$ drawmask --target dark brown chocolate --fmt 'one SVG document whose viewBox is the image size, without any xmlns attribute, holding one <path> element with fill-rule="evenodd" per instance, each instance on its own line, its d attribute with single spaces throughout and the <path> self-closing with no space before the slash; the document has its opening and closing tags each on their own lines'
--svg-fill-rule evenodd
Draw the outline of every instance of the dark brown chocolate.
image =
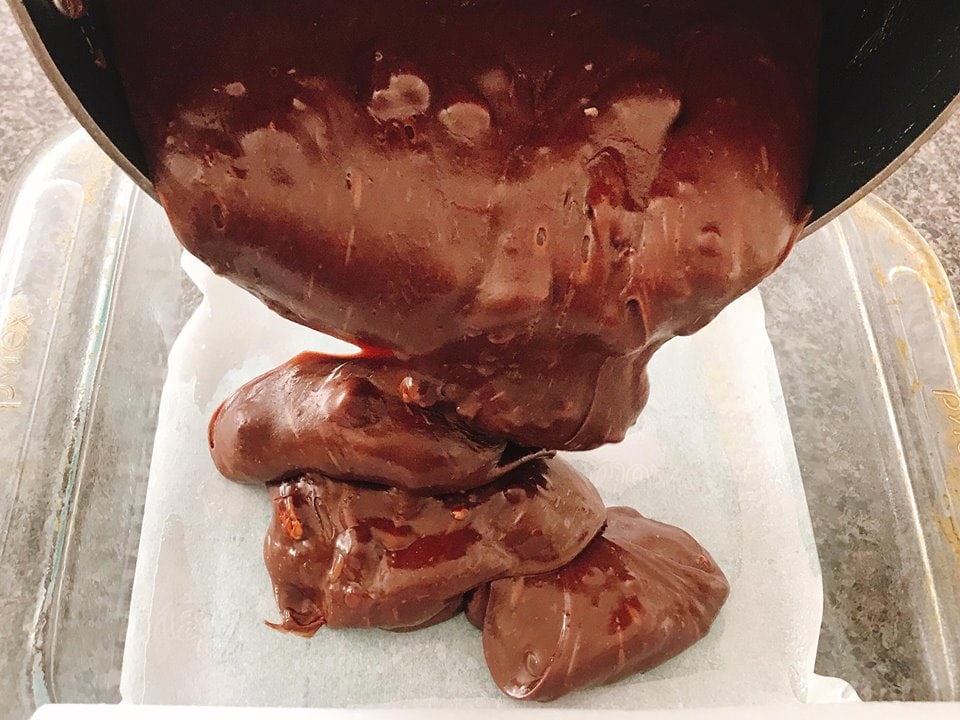
<svg viewBox="0 0 960 720">
<path fill-rule="evenodd" d="M 542 572 L 562 566 L 585 548 L 604 523 L 605 511 L 597 491 L 585 478 L 559 459 L 529 461 L 499 480 L 470 492 L 426 497 L 399 490 L 352 484 L 312 475 L 270 486 L 275 514 L 265 542 L 265 558 L 282 616 L 279 628 L 308 635 L 322 626 L 401 629 L 424 625 L 432 619 L 448 617 L 452 604 L 459 608 L 463 595 L 476 586 L 505 575 Z"/>
<path fill-rule="evenodd" d="M 730 301 L 755 285 L 782 260 L 804 225 L 803 197 L 812 137 L 817 21 L 816 2 L 749 0 L 625 3 L 618 0 L 439 3 L 411 0 L 249 2 L 240 7 L 166 0 L 147 2 L 108 1 L 119 65 L 159 194 L 179 238 L 193 253 L 288 317 L 336 336 L 395 354 L 434 386 L 444 386 L 443 400 L 479 432 L 533 447 L 581 449 L 621 439 L 646 400 L 644 365 L 662 341 L 700 328 Z"/>
<path fill-rule="evenodd" d="M 551 700 L 576 689 L 612 682 L 628 675 L 649 670 L 686 649 L 707 634 L 730 589 L 722 572 L 703 547 L 681 529 L 648 519 L 629 508 L 609 508 L 605 530 L 576 559 L 555 572 L 498 580 L 490 584 L 487 596 L 477 593 L 472 621 L 482 621 L 484 653 L 493 678 L 503 692 L 516 699 Z"/>
<path fill-rule="evenodd" d="M 469 622 L 482 631 L 484 618 L 489 598 L 490 584 L 485 584 L 478 587 L 465 597 L 465 603 L 463 608 L 465 615 Z"/>
<path fill-rule="evenodd" d="M 181 241 L 190 251 L 288 318 L 361 345 L 363 357 L 347 361 L 304 355 L 247 385 L 222 406 L 211 423 L 211 450 L 222 473 L 241 482 L 261 482 L 309 469 L 322 470 L 272 487 L 275 512 L 264 550 L 286 630 L 310 635 L 322 624 L 412 629 L 444 620 L 465 605 L 472 622 L 483 620 L 485 653 L 497 683 L 511 696 L 542 699 L 653 667 L 704 635 L 728 591 L 721 573 L 692 537 L 623 509 L 611 509 L 607 529 L 579 555 L 605 516 L 591 485 L 558 460 L 531 459 L 494 482 L 459 495 L 415 495 L 488 483 L 531 448 L 581 450 L 622 439 L 648 398 L 646 363 L 663 342 L 698 329 L 782 262 L 806 223 L 803 199 L 812 141 L 819 11 L 814 0 L 591 0 L 431 2 L 427 0 L 253 0 L 239 4 L 106 0 L 119 66 L 158 194 Z M 400 486 L 388 490 L 349 480 Z"/>
<path fill-rule="evenodd" d="M 208 429 L 211 454 L 222 475 L 238 482 L 265 483 L 309 470 L 339 480 L 375 483 L 423 493 L 451 492 L 471 489 L 495 480 L 523 462 L 545 453 L 511 446 L 504 442 L 483 438 L 440 415 L 403 402 L 402 394 L 409 391 L 408 374 L 363 360 L 332 357 L 316 353 L 304 353 L 239 388 L 215 413 Z"/>
</svg>

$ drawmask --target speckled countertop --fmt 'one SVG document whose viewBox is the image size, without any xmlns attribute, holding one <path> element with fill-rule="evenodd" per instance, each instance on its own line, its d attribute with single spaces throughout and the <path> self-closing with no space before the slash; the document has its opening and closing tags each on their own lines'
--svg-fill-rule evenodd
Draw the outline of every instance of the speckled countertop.
<svg viewBox="0 0 960 720">
<path fill-rule="evenodd" d="M 845 552 L 861 556 L 867 585 L 833 588 L 827 578 L 827 597 L 834 593 L 835 611 L 862 629 L 864 638 L 856 647 L 822 645 L 817 668 L 822 672 L 837 672 L 839 667 L 849 667 L 849 655 L 857 656 L 858 648 L 878 647 L 877 655 L 852 660 L 864 669 L 857 687 L 869 699 L 926 699 L 911 683 L 911 667 L 896 667 L 901 640 L 893 637 L 897 624 L 890 619 L 889 593 L 894 592 L 877 568 L 882 562 L 872 565 L 869 557 L 895 552 L 897 548 L 878 549 L 876 528 L 858 525 L 859 535 L 846 537 Z M 899 210 L 927 239 L 939 255 L 948 274 L 955 294 L 960 296 L 960 112 L 943 126 L 921 150 L 879 188 L 878 194 Z M 4 194 L 18 165 L 52 132 L 70 120 L 70 115 L 55 94 L 18 32 L 6 3 L 0 0 L 0 199 Z M 869 506 L 872 499 L 857 489 L 858 472 L 864 469 L 854 467 L 840 473 L 847 494 L 839 498 L 819 496 L 808 488 L 812 513 L 817 520 L 830 523 L 828 532 L 835 533 L 840 525 L 829 520 L 850 503 Z M 799 460 L 806 478 L 810 466 L 838 468 L 824 434 L 812 440 L 798 439 Z M 809 373 L 799 378 L 783 377 L 784 392 L 791 419 L 814 387 L 805 386 Z M 878 515 L 871 506 L 860 508 L 859 517 L 868 518 Z M 835 562 L 844 563 L 852 556 L 839 554 Z M 832 615 L 828 609 L 824 626 L 829 630 Z M 820 551 L 826 568 L 831 559 Z M 815 507 L 826 501 L 827 507 Z"/>
<path fill-rule="evenodd" d="M 0 198 L 4 195 L 12 175 L 27 155 L 53 131 L 68 122 L 71 116 L 50 85 L 38 64 L 33 58 L 14 21 L 7 3 L 0 1 Z"/>
</svg>

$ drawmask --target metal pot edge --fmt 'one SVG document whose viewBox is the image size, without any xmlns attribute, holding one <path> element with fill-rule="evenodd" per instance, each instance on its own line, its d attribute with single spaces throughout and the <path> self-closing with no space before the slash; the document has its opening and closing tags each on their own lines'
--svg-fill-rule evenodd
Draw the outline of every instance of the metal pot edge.
<svg viewBox="0 0 960 720">
<path fill-rule="evenodd" d="M 942 127 L 954 112 L 960 109 L 960 95 L 957 95 L 922 133 L 915 139 L 897 156 L 878 173 L 845 200 L 831 210 L 809 224 L 802 233 L 804 237 L 813 233 L 825 226 L 872 192 L 908 160 Z"/>
<path fill-rule="evenodd" d="M 156 200 L 157 196 L 152 184 L 117 148 L 90 115 L 60 72 L 46 48 L 37 30 L 24 5 L 18 0 L 6 0 L 14 18 L 32 53 L 59 96 L 73 115 L 96 143 L 141 189 Z"/>
</svg>

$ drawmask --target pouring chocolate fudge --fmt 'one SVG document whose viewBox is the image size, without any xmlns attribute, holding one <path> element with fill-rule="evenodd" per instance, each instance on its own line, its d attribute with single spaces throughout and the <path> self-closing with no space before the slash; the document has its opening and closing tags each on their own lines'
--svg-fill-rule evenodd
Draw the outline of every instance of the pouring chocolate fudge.
<svg viewBox="0 0 960 720">
<path fill-rule="evenodd" d="M 622 439 L 648 398 L 647 363 L 664 341 L 696 331 L 776 268 L 799 237 L 809 215 L 803 200 L 812 145 L 819 11 L 809 0 L 661 0 L 654 2 L 543 0 L 450 2 L 419 0 L 204 3 L 106 1 L 118 63 L 158 195 L 183 246 L 285 317 L 360 345 L 360 355 L 342 359 L 305 353 L 238 390 L 212 417 L 209 444 L 218 469 L 234 481 L 268 483 L 275 513 L 264 551 L 281 614 L 279 628 L 311 636 L 324 625 L 414 629 L 449 619 L 463 608 L 483 629 L 483 646 L 495 683 L 512 698 L 544 699 L 648 669 L 683 650 L 708 632 L 727 595 L 726 579 L 705 550 L 683 532 L 620 508 L 604 509 L 588 480 L 551 455 L 558 450 L 585 450 Z"/>
</svg>

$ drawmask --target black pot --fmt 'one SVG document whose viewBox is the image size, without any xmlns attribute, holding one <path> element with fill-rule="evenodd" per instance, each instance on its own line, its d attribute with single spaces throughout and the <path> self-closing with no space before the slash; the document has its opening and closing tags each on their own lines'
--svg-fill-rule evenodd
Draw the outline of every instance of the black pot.
<svg viewBox="0 0 960 720">
<path fill-rule="evenodd" d="M 960 95 L 960 0 L 824 0 L 824 29 L 820 79 L 818 138 L 808 197 L 814 211 L 811 229 L 816 229 L 871 190 L 911 154 L 943 122 Z M 149 193 L 153 191 L 146 177 L 144 157 L 130 118 L 119 78 L 109 59 L 110 45 L 98 0 L 88 0 L 88 14 L 78 21 L 65 18 L 50 0 L 8 0 L 32 48 L 69 108 L 107 153 Z"/>
</svg>

